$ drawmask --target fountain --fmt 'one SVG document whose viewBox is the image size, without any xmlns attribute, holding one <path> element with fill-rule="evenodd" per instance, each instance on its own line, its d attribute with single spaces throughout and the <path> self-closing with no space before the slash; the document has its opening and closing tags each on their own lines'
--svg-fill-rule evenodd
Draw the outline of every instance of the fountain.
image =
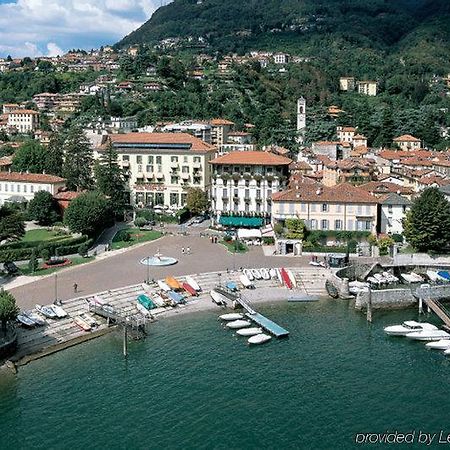
<svg viewBox="0 0 450 450">
<path fill-rule="evenodd" d="M 152 257 L 146 257 L 142 259 L 141 259 L 140 263 L 147 266 L 167 266 L 175 264 L 179 261 L 178 260 L 174 258 L 170 257 L 166 257 L 161 254 L 159 249 L 158 247 L 157 253 Z"/>
</svg>

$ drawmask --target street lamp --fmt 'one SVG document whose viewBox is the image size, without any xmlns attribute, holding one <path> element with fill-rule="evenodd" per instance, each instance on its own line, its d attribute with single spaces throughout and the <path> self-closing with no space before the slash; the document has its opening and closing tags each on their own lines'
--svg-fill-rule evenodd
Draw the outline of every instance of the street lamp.
<svg viewBox="0 0 450 450">
<path fill-rule="evenodd" d="M 54 301 L 56 304 L 58 299 L 57 282 L 57 274 L 55 274 L 55 279 L 54 277 L 55 282 L 54 287 Z"/>
</svg>

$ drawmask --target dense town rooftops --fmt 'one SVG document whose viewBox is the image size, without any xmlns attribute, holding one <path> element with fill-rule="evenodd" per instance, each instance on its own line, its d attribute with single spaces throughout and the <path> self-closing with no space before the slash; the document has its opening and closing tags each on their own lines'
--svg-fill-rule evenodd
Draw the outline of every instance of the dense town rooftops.
<svg viewBox="0 0 450 450">
<path fill-rule="evenodd" d="M 294 188 L 272 194 L 272 200 L 275 202 L 308 202 L 323 203 L 327 202 L 334 203 L 355 203 L 374 204 L 378 203 L 378 199 L 371 195 L 367 192 L 351 185 L 347 183 L 343 183 L 332 187 L 325 186 L 320 184 L 301 183 Z"/>
<path fill-rule="evenodd" d="M 219 165 L 262 165 L 266 166 L 287 165 L 291 164 L 292 160 L 283 156 L 274 154 L 270 152 L 258 151 L 239 151 L 235 152 L 232 152 L 214 159 L 209 163 Z"/>
<path fill-rule="evenodd" d="M 126 133 L 124 134 L 113 134 L 107 136 L 106 141 L 109 139 L 112 143 L 114 147 L 126 148 L 127 147 L 134 147 L 139 148 L 139 146 L 153 148 L 163 148 L 166 146 L 170 148 L 181 150 L 189 150 L 199 152 L 211 152 L 215 150 L 215 147 L 187 133 Z M 106 148 L 107 141 L 101 147 Z"/>
<path fill-rule="evenodd" d="M 57 176 L 46 174 L 25 173 L 17 172 L 0 172 L 0 181 L 16 182 L 39 183 L 47 183 L 49 184 L 64 183 L 65 179 Z"/>
</svg>

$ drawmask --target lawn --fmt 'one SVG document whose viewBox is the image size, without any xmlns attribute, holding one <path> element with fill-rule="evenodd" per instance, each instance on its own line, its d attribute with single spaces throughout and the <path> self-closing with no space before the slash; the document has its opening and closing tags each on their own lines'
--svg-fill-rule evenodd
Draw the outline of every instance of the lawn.
<svg viewBox="0 0 450 450">
<path fill-rule="evenodd" d="M 62 267 L 56 267 L 44 269 L 38 268 L 33 274 L 28 266 L 29 265 L 20 265 L 18 266 L 22 275 L 40 276 L 45 275 L 51 274 L 65 268 L 80 265 L 91 261 L 95 259 L 94 257 L 85 257 L 87 258 L 81 257 L 76 257 L 68 258 L 72 263 L 69 265 Z"/>
<path fill-rule="evenodd" d="M 115 250 L 129 247 L 137 244 L 154 240 L 162 236 L 162 232 L 151 230 L 142 230 L 138 228 L 128 228 L 121 230 L 117 233 L 112 240 L 111 249 Z"/>
<path fill-rule="evenodd" d="M 21 241 L 24 242 L 44 241 L 48 241 L 70 237 L 70 235 L 62 235 L 55 231 L 50 231 L 44 228 L 40 229 L 35 229 L 27 231 Z"/>
<path fill-rule="evenodd" d="M 230 241 L 228 242 L 224 240 L 220 241 L 220 243 L 226 247 L 229 252 L 234 253 L 245 253 L 249 250 L 248 246 L 243 243 L 239 241 L 236 244 L 236 241 Z"/>
</svg>

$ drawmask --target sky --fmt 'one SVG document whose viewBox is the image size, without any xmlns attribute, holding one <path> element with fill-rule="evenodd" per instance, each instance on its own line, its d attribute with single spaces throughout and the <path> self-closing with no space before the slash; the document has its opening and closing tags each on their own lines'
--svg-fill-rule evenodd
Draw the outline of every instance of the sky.
<svg viewBox="0 0 450 450">
<path fill-rule="evenodd" d="M 115 43 L 145 22 L 160 4 L 162 0 L 0 0 L 0 58 L 9 55 L 16 57 L 55 56 L 73 48 L 89 49 Z"/>
</svg>

